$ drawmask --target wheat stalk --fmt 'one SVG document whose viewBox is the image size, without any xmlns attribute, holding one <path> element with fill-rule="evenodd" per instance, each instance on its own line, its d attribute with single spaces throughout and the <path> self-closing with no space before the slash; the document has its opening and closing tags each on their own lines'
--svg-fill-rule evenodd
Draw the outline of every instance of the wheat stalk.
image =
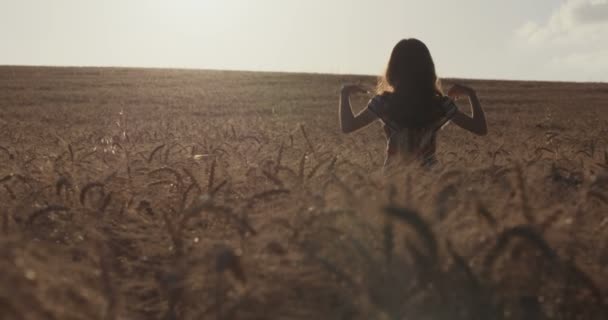
<svg viewBox="0 0 608 320">
<path fill-rule="evenodd" d="M 96 188 L 97 188 L 101 189 L 101 193 L 104 194 L 105 186 L 103 183 L 97 182 L 92 182 L 87 184 L 82 188 L 79 199 L 82 206 L 86 205 L 85 204 L 86 198 L 88 193 L 92 190 Z"/>
<path fill-rule="evenodd" d="M 104 293 L 107 303 L 105 311 L 103 318 L 105 320 L 113 320 L 117 319 L 118 313 L 118 296 L 113 282 L 111 272 L 112 266 L 114 262 L 112 258 L 109 250 L 105 248 L 103 244 L 99 244 L 99 257 L 101 273 L 101 281 Z"/>
<path fill-rule="evenodd" d="M 396 218 L 410 226 L 424 242 L 427 249 L 428 254 L 427 256 L 430 262 L 434 264 L 438 258 L 438 246 L 434 235 L 431 229 L 425 221 L 420 217 L 418 213 L 409 209 L 389 206 L 383 208 L 384 212 L 391 216 Z"/>
<path fill-rule="evenodd" d="M 4 152 L 8 157 L 11 160 L 15 159 L 14 158 L 14 156 L 6 147 L 0 146 L 0 150 Z"/>
<path fill-rule="evenodd" d="M 276 176 L 278 174 L 282 159 L 284 148 L 284 143 L 281 143 L 277 156 L 277 158 L 275 162 L 275 166 L 273 174 L 274 175 Z"/>
<path fill-rule="evenodd" d="M 52 212 L 65 212 L 71 209 L 68 208 L 63 206 L 55 205 L 51 205 L 44 208 L 34 211 L 33 213 L 29 215 L 26 221 L 26 225 L 31 225 L 33 224 L 35 220 L 44 215 L 48 214 Z"/>
<path fill-rule="evenodd" d="M 161 149 L 165 147 L 165 144 L 163 144 L 159 146 L 155 147 L 148 157 L 147 161 L 149 162 L 147 163 L 151 163 L 156 153 L 158 153 Z"/>
<path fill-rule="evenodd" d="M 7 211 L 3 210 L 2 213 L 2 230 L 5 235 L 8 235 L 9 231 L 9 214 Z"/>
<path fill-rule="evenodd" d="M 214 158 L 211 164 L 211 166 L 209 170 L 208 180 L 207 189 L 208 191 L 213 189 L 214 185 L 215 173 L 216 164 L 216 159 Z"/>
<path fill-rule="evenodd" d="M 484 260 L 483 267 L 484 265 L 484 274 L 489 275 L 492 268 L 496 262 L 498 257 L 500 257 L 505 250 L 510 241 L 516 238 L 519 238 L 531 244 L 539 250 L 545 257 L 551 261 L 558 261 L 558 254 L 549 246 L 545 240 L 536 230 L 529 226 L 515 226 L 504 231 L 499 235 L 495 246 L 489 251 Z"/>
<path fill-rule="evenodd" d="M 1 178 L 0 179 L 0 183 L 4 183 L 9 181 L 13 178 L 13 174 L 9 174 Z"/>
<path fill-rule="evenodd" d="M 301 131 L 309 149 L 312 153 L 316 155 L 316 151 L 311 141 L 310 140 L 308 135 L 305 129 L 304 125 L 300 124 L 299 127 Z"/>
<path fill-rule="evenodd" d="M 535 224 L 535 219 L 533 215 L 529 204 L 528 195 L 528 191 L 526 187 L 525 180 L 522 167 L 518 166 L 516 170 L 516 175 L 519 191 L 520 189 L 520 196 L 522 209 L 522 213 L 524 217 L 529 224 Z"/>
<path fill-rule="evenodd" d="M 181 175 L 178 171 L 168 167 L 163 167 L 152 171 L 148 173 L 149 176 L 153 176 L 164 172 L 168 173 L 174 176 L 176 180 L 176 183 L 180 191 L 183 185 L 183 179 Z"/>
</svg>

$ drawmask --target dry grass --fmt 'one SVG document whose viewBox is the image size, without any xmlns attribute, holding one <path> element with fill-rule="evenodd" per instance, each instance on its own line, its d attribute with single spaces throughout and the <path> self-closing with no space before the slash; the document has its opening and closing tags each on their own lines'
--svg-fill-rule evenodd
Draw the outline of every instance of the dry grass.
<svg viewBox="0 0 608 320">
<path fill-rule="evenodd" d="M 608 85 L 528 82 L 463 81 L 477 88 L 488 115 L 490 134 L 480 139 L 449 125 L 440 135 L 440 165 L 430 172 L 407 168 L 386 178 L 380 170 L 385 142 L 377 125 L 351 135 L 342 135 L 337 128 L 337 90 L 343 81 L 374 82 L 366 77 L 197 71 L 1 67 L 0 72 L 0 319 L 565 319 L 601 319 L 606 312 L 608 245 Z M 362 106 L 367 98 L 356 101 Z"/>
</svg>

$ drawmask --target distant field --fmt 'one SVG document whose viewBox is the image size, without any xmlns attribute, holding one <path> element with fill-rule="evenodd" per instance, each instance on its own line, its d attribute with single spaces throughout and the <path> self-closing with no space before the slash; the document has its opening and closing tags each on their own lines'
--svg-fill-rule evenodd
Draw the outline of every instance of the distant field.
<svg viewBox="0 0 608 320">
<path fill-rule="evenodd" d="M 0 319 L 555 319 L 602 319 L 608 310 L 608 102 L 608 84 L 462 80 L 444 79 L 445 88 L 456 81 L 476 88 L 488 118 L 489 136 L 476 137 L 449 124 L 438 136 L 440 165 L 429 172 L 408 168 L 388 178 L 382 173 L 385 143 L 379 124 L 350 135 L 341 134 L 338 125 L 338 89 L 344 81 L 374 85 L 374 77 L 209 71 L 90 68 L 46 68 L 0 67 Z M 355 109 L 363 108 L 369 96 L 354 98 Z"/>
</svg>

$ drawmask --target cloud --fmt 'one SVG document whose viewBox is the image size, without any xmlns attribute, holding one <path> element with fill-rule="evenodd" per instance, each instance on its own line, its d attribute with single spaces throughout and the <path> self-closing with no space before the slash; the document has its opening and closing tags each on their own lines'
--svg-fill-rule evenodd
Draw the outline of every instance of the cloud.
<svg viewBox="0 0 608 320">
<path fill-rule="evenodd" d="M 581 44 L 592 41 L 605 41 L 605 37 L 608 33 L 608 0 L 568 0 L 561 5 L 558 9 L 553 12 L 548 21 L 541 23 L 532 21 L 527 23 L 518 30 L 518 35 L 533 44 L 549 44 L 566 46 L 568 45 Z"/>
<path fill-rule="evenodd" d="M 608 1 L 604 0 L 597 0 L 593 1 L 576 1 L 571 8 L 572 14 L 573 19 L 581 23 L 600 23 L 608 21 Z"/>
<path fill-rule="evenodd" d="M 559 71 L 569 70 L 582 73 L 575 78 L 582 79 L 596 78 L 595 75 L 608 74 L 608 33 L 608 0 L 567 0 L 554 10 L 546 21 L 529 21 L 516 31 L 517 39 L 529 51 L 545 57 L 544 62 L 547 68 Z M 608 80 L 604 77 L 604 81 Z"/>
</svg>

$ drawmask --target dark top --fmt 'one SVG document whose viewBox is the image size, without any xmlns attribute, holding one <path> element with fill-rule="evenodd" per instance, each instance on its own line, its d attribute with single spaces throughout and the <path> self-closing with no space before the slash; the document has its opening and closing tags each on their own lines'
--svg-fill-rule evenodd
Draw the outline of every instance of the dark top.
<svg viewBox="0 0 608 320">
<path fill-rule="evenodd" d="M 446 96 L 438 96 L 437 105 L 428 107 L 437 107 L 439 111 L 437 118 L 426 126 L 419 128 L 409 128 L 401 126 L 393 119 L 390 118 L 388 110 L 394 107 L 408 107 L 406 106 L 392 106 L 390 103 L 390 93 L 374 96 L 369 102 L 367 108 L 379 118 L 383 122 L 385 131 L 387 135 L 387 148 L 385 166 L 399 161 L 404 161 L 408 163 L 413 160 L 417 160 L 421 161 L 423 165 L 430 165 L 436 162 L 435 154 L 436 144 L 436 133 L 440 129 L 450 120 L 457 111 L 457 107 L 453 100 Z"/>
</svg>

